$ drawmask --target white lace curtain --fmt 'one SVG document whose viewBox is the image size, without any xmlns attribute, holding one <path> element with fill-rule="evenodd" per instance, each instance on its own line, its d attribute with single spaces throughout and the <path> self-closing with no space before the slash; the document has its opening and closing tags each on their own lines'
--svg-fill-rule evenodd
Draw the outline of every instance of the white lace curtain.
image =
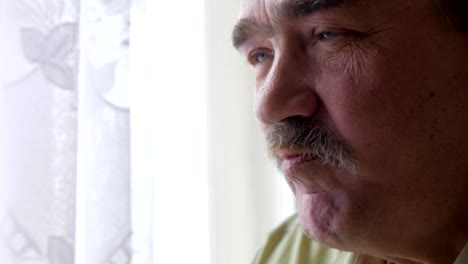
<svg viewBox="0 0 468 264">
<path fill-rule="evenodd" d="M 250 96 L 251 77 L 230 45 L 229 33 L 237 15 L 238 1 L 83 0 L 0 0 L 0 264 L 85 264 L 248 263 L 269 229 L 293 209 L 287 192 L 278 186 L 285 186 L 263 155 L 263 148 L 252 118 Z"/>
<path fill-rule="evenodd" d="M 86 246 L 80 249 L 88 253 L 82 263 L 129 263 L 131 256 L 130 240 L 131 236 L 130 161 L 129 105 L 124 94 L 128 92 L 128 58 L 130 1 L 22 0 L 1 0 L 1 88 L 0 92 L 1 148 L 0 171 L 2 178 L 1 191 L 3 203 L 0 214 L 1 232 L 0 254 L 2 263 L 42 263 L 61 264 L 74 263 L 77 227 L 87 233 Z M 83 208 L 82 213 L 96 218 L 94 222 L 90 217 L 80 220 L 77 215 L 77 206 L 81 203 Z M 84 175 L 81 179 L 83 190 L 77 194 L 78 175 Z M 83 26 L 89 29 L 84 36 L 79 34 Z M 77 159 L 81 148 L 83 159 Z M 80 98 L 87 101 L 79 101 L 78 91 L 82 92 Z M 80 72 L 85 72 L 86 80 L 81 77 Z M 79 195 L 83 196 L 80 202 L 76 199 Z M 86 179 L 93 179 L 92 185 Z M 79 125 L 88 129 L 79 129 Z M 77 161 L 82 163 L 78 168 Z"/>
</svg>

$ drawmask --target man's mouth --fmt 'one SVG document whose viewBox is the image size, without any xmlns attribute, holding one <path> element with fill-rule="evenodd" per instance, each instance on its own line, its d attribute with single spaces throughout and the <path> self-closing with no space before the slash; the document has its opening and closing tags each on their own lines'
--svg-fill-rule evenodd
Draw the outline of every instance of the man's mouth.
<svg viewBox="0 0 468 264">
<path fill-rule="evenodd" d="M 287 175 L 292 176 L 300 172 L 306 164 L 317 160 L 317 157 L 308 153 L 280 153 L 279 156 L 281 162 L 280 163 L 280 167 L 281 171 Z"/>
</svg>

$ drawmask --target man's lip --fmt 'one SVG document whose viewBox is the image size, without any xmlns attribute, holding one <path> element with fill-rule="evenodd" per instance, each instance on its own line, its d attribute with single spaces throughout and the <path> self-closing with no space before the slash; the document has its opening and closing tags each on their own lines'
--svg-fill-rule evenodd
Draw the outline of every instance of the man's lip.
<svg viewBox="0 0 468 264">
<path fill-rule="evenodd" d="M 293 175 L 300 173 L 302 167 L 307 163 L 316 160 L 315 156 L 302 153 L 280 153 L 279 156 L 281 160 L 281 169 L 285 174 L 290 176 Z"/>
<path fill-rule="evenodd" d="M 295 155 L 291 155 L 285 156 L 282 158 L 282 162 L 285 163 L 285 162 L 289 163 L 293 165 L 300 165 L 303 163 L 315 160 L 315 157 L 310 155 L 305 155 L 297 154 Z"/>
<path fill-rule="evenodd" d="M 289 160 L 306 159 L 310 160 L 311 159 L 315 159 L 315 156 L 309 153 L 298 151 L 283 150 L 279 150 L 278 152 L 277 150 L 277 156 L 282 160 Z"/>
</svg>

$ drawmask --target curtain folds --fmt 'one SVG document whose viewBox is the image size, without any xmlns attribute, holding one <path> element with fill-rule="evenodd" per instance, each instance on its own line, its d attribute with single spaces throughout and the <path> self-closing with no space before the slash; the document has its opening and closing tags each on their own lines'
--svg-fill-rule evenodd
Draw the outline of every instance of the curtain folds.
<svg viewBox="0 0 468 264">
<path fill-rule="evenodd" d="M 0 251 L 1 258 L 4 263 L 73 263 L 75 220 L 77 116 L 77 86 L 76 77 L 78 58 L 78 52 L 76 44 L 77 35 L 78 9 L 75 2 L 53 1 L 2 1 L 2 13 L 1 31 L 2 36 L 1 63 L 0 109 L 2 158 L 0 166 L 2 202 L 0 217 L 1 238 Z"/>
<path fill-rule="evenodd" d="M 1 47 L 1 73 L 0 108 L 2 159 L 0 164 L 2 203 L 0 215 L 0 252 L 2 263 L 75 263 L 75 256 L 79 263 L 130 263 L 132 254 L 131 237 L 131 193 L 129 105 L 128 60 L 130 1 L 110 1 L 42 0 L 2 0 Z"/>
</svg>

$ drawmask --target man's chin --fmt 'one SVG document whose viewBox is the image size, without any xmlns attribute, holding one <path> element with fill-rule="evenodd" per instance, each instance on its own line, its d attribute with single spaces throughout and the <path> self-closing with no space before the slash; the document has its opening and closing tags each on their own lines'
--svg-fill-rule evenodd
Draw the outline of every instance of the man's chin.
<svg viewBox="0 0 468 264">
<path fill-rule="evenodd" d="M 313 192 L 315 193 L 296 194 L 296 196 L 301 195 L 297 198 L 300 221 L 305 234 L 310 238 L 318 242 L 331 247 L 338 248 L 342 246 L 342 242 L 339 236 L 340 232 L 338 232 L 340 228 L 337 224 L 340 217 L 340 208 L 329 194 L 325 192 Z"/>
</svg>

